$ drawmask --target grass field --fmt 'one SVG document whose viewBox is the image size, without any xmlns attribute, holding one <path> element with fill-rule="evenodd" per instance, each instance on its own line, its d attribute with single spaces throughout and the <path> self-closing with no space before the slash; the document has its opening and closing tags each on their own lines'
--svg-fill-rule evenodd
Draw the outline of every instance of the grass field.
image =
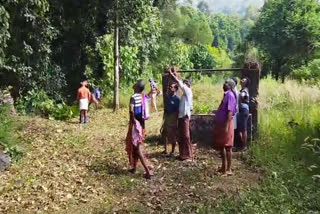
<svg viewBox="0 0 320 214">
<path fill-rule="evenodd" d="M 313 139 L 319 138 L 320 116 L 320 89 L 298 84 L 292 80 L 282 85 L 269 78 L 261 81 L 259 103 L 259 135 L 248 154 L 236 155 L 233 164 L 234 176 L 225 178 L 219 176 L 216 172 L 220 160 L 212 150 L 199 148 L 196 152 L 195 162 L 187 164 L 161 155 L 162 146 L 157 143 L 162 120 L 162 112 L 152 113 L 152 119 L 147 122 L 147 137 L 146 148 L 150 161 L 155 167 L 155 177 L 151 180 L 142 179 L 143 172 L 141 165 L 136 176 L 128 173 L 128 162 L 124 147 L 124 142 L 128 121 L 127 109 L 123 108 L 116 115 L 109 109 L 91 110 L 90 115 L 90 123 L 86 126 L 77 124 L 77 119 L 64 122 L 32 117 L 18 117 L 14 119 L 25 124 L 23 129 L 17 131 L 21 144 L 25 150 L 22 158 L 11 166 L 9 170 L 0 175 L 0 213 L 304 213 L 320 213 L 319 169 L 320 165 L 319 150 L 319 141 Z M 201 82 L 195 83 L 193 88 L 195 107 L 202 111 L 216 107 L 222 96 L 222 87 L 205 79 Z M 122 97 L 122 107 L 128 102 L 128 94 Z"/>
</svg>

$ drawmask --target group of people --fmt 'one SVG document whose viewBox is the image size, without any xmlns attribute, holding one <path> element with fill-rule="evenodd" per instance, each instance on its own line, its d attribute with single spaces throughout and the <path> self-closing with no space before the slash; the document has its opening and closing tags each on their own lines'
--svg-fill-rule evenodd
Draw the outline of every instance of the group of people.
<svg viewBox="0 0 320 214">
<path fill-rule="evenodd" d="M 238 79 L 234 77 L 224 82 L 223 86 L 224 94 L 218 109 L 212 112 L 215 116 L 214 137 L 213 142 L 214 148 L 220 152 L 222 159 L 222 164 L 218 171 L 225 176 L 232 175 L 231 166 L 233 145 L 235 133 L 238 133 L 242 143 L 242 149 L 246 147 L 247 143 L 247 124 L 249 113 L 249 93 L 248 86 L 251 82 L 247 77 L 240 79 L 241 89 L 239 93 L 237 87 Z M 175 152 L 176 145 L 178 144 L 179 152 L 177 159 L 188 162 L 193 161 L 194 157 L 194 149 L 195 145 L 191 143 L 190 132 L 190 122 L 193 105 L 192 85 L 190 80 L 180 80 L 176 68 L 171 67 L 166 70 L 166 75 L 170 75 L 170 80 L 168 83 L 168 89 L 164 96 L 164 121 L 163 125 L 164 149 L 163 153 L 171 157 L 176 157 Z M 134 93 L 130 99 L 129 110 L 130 119 L 129 128 L 126 139 L 126 150 L 128 154 L 131 168 L 130 172 L 135 174 L 138 160 L 140 160 L 146 172 L 144 176 L 149 179 L 153 176 L 152 167 L 148 164 L 143 145 L 145 137 L 145 120 L 150 119 L 149 106 L 150 101 L 154 110 L 157 111 L 156 99 L 161 93 L 154 80 L 150 77 L 150 92 L 144 95 L 145 82 L 139 79 L 133 87 Z M 95 88 L 91 94 L 87 80 L 80 82 L 81 86 L 77 92 L 77 99 L 79 102 L 80 115 L 79 122 L 88 123 L 88 110 L 90 103 L 99 104 L 101 97 L 101 93 L 99 89 Z M 168 154 L 168 144 L 171 144 L 171 150 Z M 181 89 L 180 98 L 178 94 L 179 87 Z"/>
<path fill-rule="evenodd" d="M 212 111 L 215 115 L 214 140 L 214 148 L 219 151 L 222 157 L 222 164 L 218 171 L 224 176 L 232 175 L 231 166 L 232 154 L 232 150 L 234 142 L 235 128 L 237 128 L 237 133 L 239 133 L 243 149 L 247 143 L 247 124 L 249 113 L 249 92 L 248 87 L 250 80 L 246 77 L 241 79 L 241 89 L 239 93 L 237 90 L 237 78 L 233 78 L 226 81 L 223 85 L 224 95 L 218 110 Z M 164 119 L 163 132 L 165 137 L 164 146 L 164 153 L 174 158 L 176 145 L 178 142 L 179 152 L 177 159 L 188 162 L 193 161 L 194 155 L 194 146 L 191 141 L 190 136 L 190 122 L 193 105 L 193 96 L 191 88 L 192 86 L 191 81 L 186 79 L 182 81 L 178 77 L 177 72 L 174 68 L 170 68 L 165 71 L 172 78 L 169 82 L 167 93 L 164 96 Z M 145 134 L 145 120 L 149 118 L 145 116 L 146 100 L 150 99 L 150 92 L 148 95 L 143 93 L 145 86 L 144 80 L 140 80 L 133 86 L 134 94 L 130 100 L 129 111 L 130 117 L 129 128 L 126 140 L 126 150 L 128 154 L 131 168 L 130 172 L 135 173 L 138 161 L 140 160 L 145 170 L 145 178 L 149 178 L 153 175 L 152 168 L 148 164 L 143 145 Z M 171 150 L 170 155 L 168 152 L 168 144 L 171 144 Z M 181 96 L 179 97 L 177 91 L 181 88 Z"/>
</svg>

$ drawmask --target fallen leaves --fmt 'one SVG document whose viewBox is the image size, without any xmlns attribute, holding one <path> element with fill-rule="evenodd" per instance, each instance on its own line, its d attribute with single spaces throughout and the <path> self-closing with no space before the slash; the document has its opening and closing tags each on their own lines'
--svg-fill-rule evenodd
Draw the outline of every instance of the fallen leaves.
<svg viewBox="0 0 320 214">
<path fill-rule="evenodd" d="M 89 125 L 84 127 L 72 123 L 52 121 L 36 118 L 30 118 L 25 128 L 21 133 L 26 144 L 30 145 L 21 162 L 12 166 L 8 172 L 0 175 L 0 213 L 43 212 L 54 213 L 59 211 L 72 209 L 83 205 L 89 210 L 99 204 L 108 204 L 111 213 L 130 213 L 130 210 L 137 210 L 146 213 L 178 213 L 185 212 L 196 213 L 192 209 L 185 211 L 189 204 L 196 203 L 215 202 L 223 194 L 237 190 L 242 186 L 253 183 L 258 176 L 248 170 L 236 159 L 234 164 L 246 172 L 230 179 L 230 185 L 228 191 L 220 191 L 225 189 L 225 183 L 223 179 L 218 178 L 214 175 L 218 161 L 210 151 L 202 150 L 197 150 L 197 162 L 188 164 L 168 158 L 161 154 L 162 146 L 147 144 L 146 148 L 151 157 L 149 161 L 154 165 L 155 175 L 149 182 L 142 178 L 143 169 L 140 164 L 136 175 L 132 175 L 127 172 L 128 166 L 127 154 L 124 150 L 125 131 L 124 124 L 127 125 L 127 112 L 123 111 L 118 114 L 113 114 L 108 110 L 95 111 L 96 117 L 91 119 Z M 161 125 L 160 114 L 147 122 L 152 124 Z"/>
</svg>

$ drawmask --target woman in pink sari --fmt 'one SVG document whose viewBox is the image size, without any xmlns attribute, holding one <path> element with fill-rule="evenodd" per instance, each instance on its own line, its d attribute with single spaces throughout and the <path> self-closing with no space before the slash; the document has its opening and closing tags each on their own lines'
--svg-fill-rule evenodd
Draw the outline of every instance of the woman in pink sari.
<svg viewBox="0 0 320 214">
<path fill-rule="evenodd" d="M 130 172 L 135 174 L 136 170 L 137 164 L 139 158 L 144 168 L 146 173 L 143 177 L 150 179 L 153 174 L 147 165 L 147 160 L 145 156 L 143 143 L 144 145 L 145 129 L 145 123 L 143 103 L 145 95 L 141 92 L 144 90 L 145 84 L 143 80 L 139 80 L 134 86 L 134 94 L 131 98 L 130 103 L 130 110 L 129 108 L 130 120 L 129 127 L 126 139 L 126 150 L 128 154 L 130 166 L 131 166 Z"/>
</svg>

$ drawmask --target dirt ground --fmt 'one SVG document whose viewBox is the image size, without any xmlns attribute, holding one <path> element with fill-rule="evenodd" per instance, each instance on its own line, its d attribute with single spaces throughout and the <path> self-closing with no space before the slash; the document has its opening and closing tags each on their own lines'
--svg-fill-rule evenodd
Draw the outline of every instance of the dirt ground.
<svg viewBox="0 0 320 214">
<path fill-rule="evenodd" d="M 240 195 L 243 190 L 258 183 L 261 176 L 254 169 L 250 169 L 241 159 L 240 155 L 236 155 L 233 164 L 234 175 L 229 177 L 221 177 L 216 171 L 221 161 L 212 149 L 198 147 L 194 162 L 186 163 L 162 155 L 163 146 L 158 144 L 157 138 L 162 122 L 162 112 L 152 114 L 152 119 L 147 121 L 146 126 L 148 137 L 146 148 L 149 158 L 155 170 L 155 176 L 150 180 L 146 180 L 142 177 L 143 171 L 141 164 L 135 176 L 129 173 L 128 159 L 124 148 L 128 122 L 127 110 L 122 110 L 114 115 L 111 110 L 102 109 L 90 112 L 90 120 L 88 125 L 79 125 L 77 119 L 65 122 L 48 120 L 35 117 L 19 118 L 24 121 L 25 127 L 20 135 L 26 150 L 23 157 L 18 163 L 14 163 L 8 170 L 0 175 L 0 213 L 207 213 L 219 206 L 221 200 L 225 200 L 231 195 Z"/>
</svg>

